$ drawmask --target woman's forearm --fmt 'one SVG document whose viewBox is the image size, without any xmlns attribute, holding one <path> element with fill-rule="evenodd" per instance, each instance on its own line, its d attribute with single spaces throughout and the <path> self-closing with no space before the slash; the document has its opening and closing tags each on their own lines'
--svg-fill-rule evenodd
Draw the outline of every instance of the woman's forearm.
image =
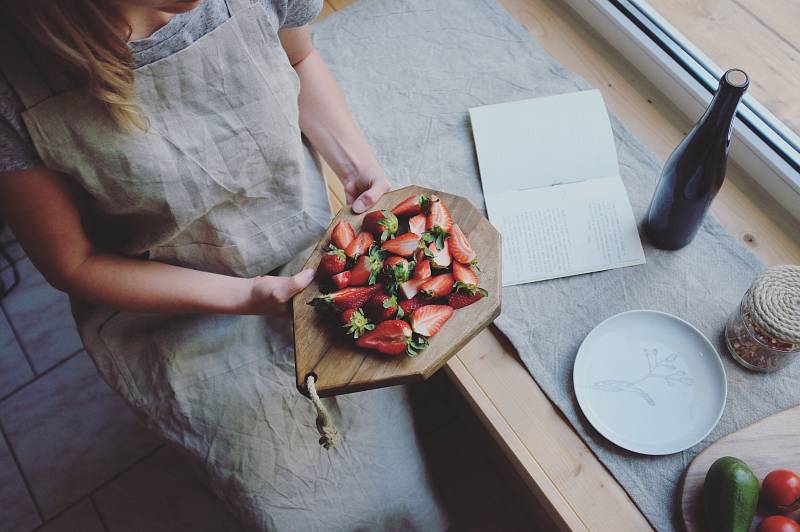
<svg viewBox="0 0 800 532">
<path fill-rule="evenodd" d="M 380 166 L 353 117 L 340 88 L 322 58 L 316 50 L 312 50 L 303 60 L 294 66 L 300 80 L 301 89 L 299 98 L 300 120 L 301 129 L 317 150 L 339 177 L 345 177 L 380 172 Z"/>
<path fill-rule="evenodd" d="M 253 280 L 209 273 L 147 260 L 138 259 L 107 253 L 91 254 L 63 280 L 63 290 L 88 302 L 124 311 L 158 313 L 210 313 L 243 314 L 255 313 L 252 307 L 252 294 Z"/>
</svg>

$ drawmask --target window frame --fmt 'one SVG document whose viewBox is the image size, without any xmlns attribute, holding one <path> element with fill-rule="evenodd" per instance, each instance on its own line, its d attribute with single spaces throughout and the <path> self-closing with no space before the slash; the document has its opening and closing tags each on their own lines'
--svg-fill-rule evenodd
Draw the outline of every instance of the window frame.
<svg viewBox="0 0 800 532">
<path fill-rule="evenodd" d="M 652 82 L 674 104 L 690 118 L 697 119 L 708 105 L 717 87 L 722 70 L 650 6 L 637 0 L 562 0 Z M 738 110 L 734 126 L 730 158 L 735 162 L 795 218 L 800 220 L 800 137 L 762 105 L 752 95 L 746 94 Z"/>
</svg>

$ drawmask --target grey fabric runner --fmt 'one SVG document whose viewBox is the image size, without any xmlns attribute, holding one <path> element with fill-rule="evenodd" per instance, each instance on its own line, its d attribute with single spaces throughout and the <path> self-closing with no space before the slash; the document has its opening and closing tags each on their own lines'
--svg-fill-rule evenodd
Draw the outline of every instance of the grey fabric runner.
<svg viewBox="0 0 800 532">
<path fill-rule="evenodd" d="M 721 338 L 725 320 L 734 310 L 753 279 L 764 265 L 725 231 L 715 219 L 709 217 L 694 243 L 678 252 L 662 252 L 645 243 L 647 265 L 506 288 L 503 295 L 503 313 L 495 324 L 510 338 L 533 377 L 634 500 L 653 525 L 662 531 L 680 528 L 677 489 L 683 469 L 697 452 L 721 437 L 767 415 L 800 403 L 800 364 L 774 375 L 754 374 L 739 368 L 726 353 Z M 341 84 L 357 118 L 396 187 L 414 183 L 467 196 L 480 208 L 485 208 L 467 111 L 469 107 L 588 89 L 591 85 L 553 60 L 508 13 L 492 0 L 362 0 L 316 25 L 314 40 Z M 618 312 L 643 308 L 673 313 L 694 324 L 718 345 L 728 377 L 729 393 L 724 416 L 709 438 L 688 451 L 664 457 L 648 457 L 624 451 L 601 437 L 580 414 L 570 381 L 574 358 L 582 338 L 599 322 Z M 661 165 L 616 119 L 612 118 L 621 171 L 637 220 L 644 216 Z"/>
</svg>

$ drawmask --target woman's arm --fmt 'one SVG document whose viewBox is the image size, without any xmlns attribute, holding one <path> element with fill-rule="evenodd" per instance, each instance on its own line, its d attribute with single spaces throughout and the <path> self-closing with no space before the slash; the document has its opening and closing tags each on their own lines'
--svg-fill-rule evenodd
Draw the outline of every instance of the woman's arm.
<svg viewBox="0 0 800 532">
<path fill-rule="evenodd" d="M 300 80 L 299 108 L 301 129 L 321 155 L 328 163 L 343 183 L 348 202 L 357 213 L 367 210 L 390 188 L 390 184 L 360 130 L 355 122 L 342 93 L 319 53 L 313 48 L 308 27 L 303 26 L 279 31 L 279 38 Z"/>
<path fill-rule="evenodd" d="M 38 166 L 27 170 L 0 172 L 0 207 L 16 237 L 34 264 L 53 286 L 84 300 L 119 310 L 164 313 L 195 312 L 241 314 L 285 314 L 286 304 L 293 295 L 309 284 L 313 277 L 313 270 L 307 270 L 293 277 L 261 277 L 246 279 L 208 273 L 146 260 L 136 259 L 95 249 L 83 229 L 76 199 L 67 185 L 66 177 L 43 166 Z"/>
</svg>

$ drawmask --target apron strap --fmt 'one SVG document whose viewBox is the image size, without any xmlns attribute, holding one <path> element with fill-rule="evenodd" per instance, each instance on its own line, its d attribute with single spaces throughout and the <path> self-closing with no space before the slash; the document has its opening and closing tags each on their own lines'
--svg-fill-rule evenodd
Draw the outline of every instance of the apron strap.
<svg viewBox="0 0 800 532">
<path fill-rule="evenodd" d="M 23 46 L 17 35 L 6 26 L 0 25 L 0 49 L 4 51 L 0 55 L 0 69 L 15 92 L 22 102 L 25 109 L 29 109 L 53 95 L 51 90 L 43 76 L 36 67 L 31 56 Z"/>
<path fill-rule="evenodd" d="M 233 16 L 240 12 L 244 11 L 252 7 L 255 2 L 254 0 L 225 0 L 226 5 L 228 8 L 229 13 Z"/>
</svg>

